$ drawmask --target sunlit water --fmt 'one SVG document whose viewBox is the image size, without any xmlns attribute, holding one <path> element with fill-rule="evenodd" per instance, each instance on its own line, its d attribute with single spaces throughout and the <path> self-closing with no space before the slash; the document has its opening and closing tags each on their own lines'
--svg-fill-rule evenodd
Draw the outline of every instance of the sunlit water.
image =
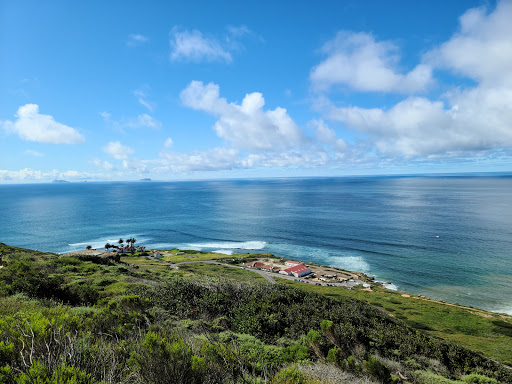
<svg viewBox="0 0 512 384">
<path fill-rule="evenodd" d="M 378 280 L 392 282 L 398 289 L 495 311 L 512 313 L 512 177 L 365 177 L 360 178 L 289 179 L 184 182 L 82 183 L 11 185 L 0 185 L 0 241 L 11 245 L 54 252 L 65 252 L 82 249 L 88 244 L 100 249 L 107 242 L 115 243 L 120 237 L 134 236 L 139 244 L 154 248 L 179 248 L 216 251 L 228 254 L 240 252 L 270 252 L 280 256 L 356 270 L 376 276 Z"/>
</svg>

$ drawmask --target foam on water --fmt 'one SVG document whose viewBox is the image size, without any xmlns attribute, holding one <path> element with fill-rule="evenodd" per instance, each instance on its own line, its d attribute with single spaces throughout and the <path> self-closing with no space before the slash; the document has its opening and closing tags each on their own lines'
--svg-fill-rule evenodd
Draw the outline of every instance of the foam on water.
<svg viewBox="0 0 512 384">
<path fill-rule="evenodd" d="M 62 253 L 77 251 L 85 249 L 85 247 L 89 245 L 95 249 L 100 249 L 104 248 L 105 244 L 109 243 L 113 245 L 117 245 L 120 238 L 125 240 L 129 238 L 134 237 L 136 240 L 135 246 L 139 245 L 146 246 L 150 238 L 140 235 L 134 234 L 136 235 L 130 234 L 132 235 L 122 235 L 118 236 L 110 235 L 106 237 L 98 238 L 89 241 L 83 242 L 72 243 L 68 244 L 68 248 Z"/>
<path fill-rule="evenodd" d="M 232 255 L 233 253 L 233 251 L 231 250 L 222 249 L 218 250 L 211 251 L 214 253 L 219 253 L 228 255 Z"/>
<path fill-rule="evenodd" d="M 348 270 L 361 272 L 366 273 L 370 271 L 370 265 L 365 261 L 363 257 L 359 256 L 332 256 L 327 259 L 329 265 Z"/>
<path fill-rule="evenodd" d="M 512 315 L 512 306 L 502 306 L 504 307 L 499 307 L 493 310 L 494 312 L 503 313 L 508 315 Z"/>
<path fill-rule="evenodd" d="M 397 291 L 398 289 L 398 288 L 395 284 L 391 283 L 385 283 L 383 284 L 384 288 L 391 290 Z"/>
</svg>

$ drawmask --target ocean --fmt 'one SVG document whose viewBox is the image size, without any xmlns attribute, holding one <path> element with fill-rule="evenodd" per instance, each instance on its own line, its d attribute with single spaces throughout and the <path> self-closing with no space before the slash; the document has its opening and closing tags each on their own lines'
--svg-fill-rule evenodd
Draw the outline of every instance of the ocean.
<svg viewBox="0 0 512 384">
<path fill-rule="evenodd" d="M 365 177 L 163 182 L 97 182 L 7 185 L 0 185 L 0 241 L 15 246 L 61 253 L 82 249 L 87 245 L 100 249 L 107 242 L 116 243 L 119 238 L 136 237 L 136 244 L 159 249 L 177 248 L 215 251 L 227 254 L 246 252 L 269 252 L 278 256 L 365 272 L 378 280 L 392 283 L 390 288 L 424 295 L 428 297 L 512 315 L 512 176 L 433 176 L 429 177 Z"/>
</svg>

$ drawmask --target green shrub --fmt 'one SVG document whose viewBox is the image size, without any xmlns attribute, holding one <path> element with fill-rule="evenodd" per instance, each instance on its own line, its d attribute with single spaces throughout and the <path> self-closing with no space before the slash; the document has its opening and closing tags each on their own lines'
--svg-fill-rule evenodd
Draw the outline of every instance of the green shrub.
<svg viewBox="0 0 512 384">
<path fill-rule="evenodd" d="M 426 371 L 415 371 L 414 374 L 416 378 L 417 383 L 420 384 L 457 384 L 457 382 L 436 374 L 432 372 Z"/>
<path fill-rule="evenodd" d="M 376 357 L 370 356 L 367 360 L 363 361 L 363 366 L 364 370 L 377 379 L 383 383 L 387 383 L 391 381 L 390 371 L 388 367 L 377 359 Z"/>
<path fill-rule="evenodd" d="M 308 382 L 307 378 L 304 374 L 293 367 L 286 367 L 279 370 L 272 380 L 272 384 L 305 384 Z"/>
<path fill-rule="evenodd" d="M 462 377 L 461 379 L 464 383 L 477 384 L 498 384 L 498 380 L 484 376 L 479 374 L 473 373 L 474 374 L 467 375 Z"/>
</svg>

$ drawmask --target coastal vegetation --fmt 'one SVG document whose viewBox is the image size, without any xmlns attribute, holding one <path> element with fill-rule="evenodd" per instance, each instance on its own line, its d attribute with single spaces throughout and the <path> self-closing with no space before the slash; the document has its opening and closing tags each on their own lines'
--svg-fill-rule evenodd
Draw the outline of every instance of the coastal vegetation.
<svg viewBox="0 0 512 384">
<path fill-rule="evenodd" d="M 378 288 L 371 291 L 317 286 L 279 279 L 279 284 L 270 285 L 258 275 L 243 269 L 205 263 L 186 264 L 175 270 L 163 261 L 134 255 L 103 257 L 89 254 L 65 256 L 22 249 L 0 244 L 4 267 L 0 269 L 0 383 L 350 383 L 512 383 L 512 370 L 506 365 L 511 363 L 512 329 L 510 318 L 408 296 Z M 181 260 L 202 261 L 215 258 L 250 260 L 251 255 L 226 255 L 186 252 L 180 255 L 174 249 L 172 263 Z"/>
</svg>

